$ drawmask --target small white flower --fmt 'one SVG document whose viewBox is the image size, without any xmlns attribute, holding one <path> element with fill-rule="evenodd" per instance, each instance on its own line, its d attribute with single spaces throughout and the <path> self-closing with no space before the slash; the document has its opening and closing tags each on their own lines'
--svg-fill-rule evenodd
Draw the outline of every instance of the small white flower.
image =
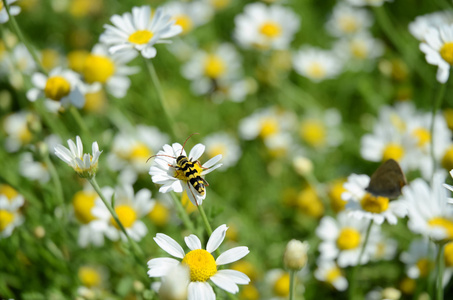
<svg viewBox="0 0 453 300">
<path fill-rule="evenodd" d="M 24 177 L 30 180 L 35 180 L 41 183 L 47 183 L 50 179 L 50 175 L 46 165 L 40 161 L 36 161 L 33 157 L 33 154 L 30 152 L 25 152 L 20 156 L 19 167 L 19 173 Z"/>
<path fill-rule="evenodd" d="M 3 128 L 7 135 L 5 139 L 4 147 L 7 152 L 16 152 L 22 147 L 30 144 L 33 138 L 33 135 L 29 128 L 30 123 L 35 121 L 39 122 L 38 116 L 32 112 L 26 111 L 19 111 L 19 112 L 11 114 L 5 117 L 3 124 Z"/>
<path fill-rule="evenodd" d="M 190 282 L 188 286 L 188 300 L 206 299 L 207 300 L 215 300 L 216 296 L 208 280 L 227 292 L 235 294 L 239 291 L 238 284 L 248 284 L 250 280 L 248 276 L 238 271 L 226 269 L 218 270 L 218 266 L 220 266 L 234 262 L 246 256 L 249 252 L 248 248 L 244 246 L 236 247 L 226 251 L 215 260 L 211 253 L 216 251 L 225 238 L 226 231 L 229 227 L 222 225 L 213 231 L 206 245 L 206 250 L 202 249 L 201 242 L 198 237 L 192 234 L 184 239 L 187 246 L 191 251 L 186 254 L 180 245 L 170 237 L 159 232 L 154 239 L 157 244 L 165 251 L 169 254 L 181 260 L 170 258 L 159 258 L 151 259 L 148 263 L 149 270 L 147 274 L 151 277 L 165 277 L 175 266 L 180 264 L 187 265 L 190 271 Z"/>
<path fill-rule="evenodd" d="M 289 9 L 279 5 L 274 5 L 268 6 L 262 3 L 254 3 L 246 5 L 243 13 L 235 17 L 235 27 L 234 36 L 240 45 L 246 48 L 271 49 L 287 49 L 292 41 L 294 35 L 298 30 L 300 26 L 300 18 L 294 12 Z"/>
<path fill-rule="evenodd" d="M 219 133 L 214 133 L 205 137 L 203 143 L 206 147 L 206 153 L 210 159 L 220 154 L 222 155 L 222 160 L 223 168 L 219 170 L 226 170 L 227 168 L 235 165 L 241 156 L 242 152 L 238 142 L 236 138 L 232 135 L 225 132 L 217 132 Z"/>
<path fill-rule="evenodd" d="M 156 57 L 157 51 L 153 46 L 158 43 L 169 43 L 167 39 L 173 37 L 182 32 L 181 26 L 175 25 L 175 20 L 172 21 L 170 15 L 166 14 L 162 8 L 157 8 L 153 15 L 149 6 L 132 7 L 132 15 L 129 11 L 121 16 L 117 15 L 112 16 L 110 20 L 115 25 L 104 25 L 106 30 L 100 37 L 100 41 L 108 45 L 110 53 L 129 51 L 139 51 L 143 57 L 148 58 Z"/>
<path fill-rule="evenodd" d="M 438 66 L 437 77 L 436 75 L 437 80 L 441 83 L 446 83 L 449 77 L 450 67 L 453 63 L 453 24 L 446 24 L 448 25 L 443 25 L 438 28 L 431 27 L 425 35 L 424 38 L 425 42 L 420 43 L 420 50 L 425 53 L 426 61 L 430 64 Z"/>
<path fill-rule="evenodd" d="M 329 148 L 336 148 L 343 142 L 343 134 L 340 128 L 342 120 L 340 112 L 336 108 L 331 108 L 323 111 L 317 110 L 308 110 L 303 116 L 299 126 L 299 135 L 303 142 L 309 146 L 316 149 Z"/>
<path fill-rule="evenodd" d="M 11 15 L 14 16 L 18 15 L 20 13 L 21 9 L 20 7 L 15 5 L 10 5 L 18 0 L 1 0 L 0 3 L 0 25 L 9 21 L 9 17 L 5 8 L 4 5 L 3 1 L 6 1 L 9 6 L 10 12 Z"/>
<path fill-rule="evenodd" d="M 58 157 L 74 169 L 78 174 L 80 176 L 84 178 L 91 178 L 95 176 L 97 169 L 99 156 L 103 151 L 99 151 L 99 147 L 97 142 L 93 142 L 92 147 L 92 155 L 87 153 L 83 153 L 83 145 L 81 139 L 77 135 L 76 140 L 77 145 L 71 140 L 67 141 L 69 149 L 60 144 L 55 147 L 55 155 Z"/>
<path fill-rule="evenodd" d="M 334 8 L 331 16 L 326 24 L 326 29 L 333 35 L 337 37 L 348 36 L 356 34 L 371 27 L 373 21 L 373 17 L 367 10 L 359 8 L 352 7 L 348 5 L 343 2 L 339 2 Z"/>
<path fill-rule="evenodd" d="M 182 36 L 190 32 L 197 27 L 202 25 L 208 22 L 212 19 L 214 10 L 206 3 L 199 0 L 197 1 L 188 2 L 184 2 L 174 1 L 165 3 L 164 9 L 171 15 L 173 20 L 175 20 L 175 25 L 182 27 Z"/>
<path fill-rule="evenodd" d="M 319 49 L 318 48 L 305 46 L 293 55 L 293 66 L 296 72 L 300 75 L 306 77 L 315 82 L 319 82 L 326 79 L 334 78 L 342 72 L 343 62 L 331 51 Z"/>
<path fill-rule="evenodd" d="M 401 218 L 407 215 L 407 203 L 402 200 L 394 200 L 390 201 L 387 197 L 375 196 L 366 191 L 370 181 L 370 177 L 367 175 L 361 175 L 353 174 L 348 177 L 348 181 L 343 185 L 346 190 L 342 195 L 342 199 L 349 202 L 346 205 L 346 209 L 349 210 L 349 215 L 355 218 L 373 220 L 376 224 L 381 225 L 386 220 L 393 225 L 397 223 L 399 217 Z"/>
<path fill-rule="evenodd" d="M 194 187 L 187 179 L 183 172 L 177 165 L 177 158 L 181 156 L 187 156 L 185 151 L 179 143 L 175 143 L 171 146 L 167 144 L 163 146 L 163 150 L 158 152 L 150 169 L 149 173 L 151 176 L 154 183 L 162 185 L 159 190 L 160 192 L 165 193 L 172 191 L 179 193 L 182 193 L 185 189 L 191 201 L 196 206 L 201 205 L 206 196 L 206 189 L 203 189 L 202 193 L 198 192 Z M 196 144 L 191 150 L 188 157 L 188 161 L 195 162 L 194 167 L 200 176 L 203 176 L 223 165 L 221 164 L 217 164 L 223 156 L 221 154 L 217 155 L 209 160 L 201 166 L 198 160 L 205 151 L 205 146 L 202 144 Z"/>
<path fill-rule="evenodd" d="M 434 265 L 435 260 L 434 256 L 436 252 L 436 246 L 429 239 L 426 238 L 422 239 L 417 239 L 412 241 L 407 252 L 403 252 L 400 256 L 401 261 L 406 264 L 406 272 L 409 277 L 414 279 L 419 278 L 427 277 L 431 272 Z"/>
<path fill-rule="evenodd" d="M 333 286 L 336 290 L 341 291 L 345 291 L 348 287 L 348 282 L 341 270 L 334 261 L 330 260 L 320 260 L 317 265 L 319 265 L 314 273 L 315 276 L 319 281 L 326 282 Z"/>
<path fill-rule="evenodd" d="M 5 238 L 10 236 L 15 228 L 23 223 L 23 218 L 19 210 L 24 203 L 24 199 L 22 195 L 8 185 L 3 185 L 3 183 L 0 187 L 0 239 Z"/>
<path fill-rule="evenodd" d="M 443 25 L 447 25 L 453 23 L 453 13 L 450 11 L 440 11 L 420 16 L 417 16 L 413 22 L 409 23 L 409 31 L 417 40 L 421 41 L 425 41 L 425 35 L 429 32 L 429 28 L 433 27 L 437 28 Z"/>
<path fill-rule="evenodd" d="M 119 219 L 130 238 L 136 241 L 140 241 L 148 232 L 147 228 L 143 221 L 138 220 L 150 212 L 155 204 L 155 200 L 151 199 L 151 192 L 147 189 L 141 189 L 135 194 L 132 185 L 123 185 L 115 188 L 104 187 L 101 192 L 112 205 L 114 199 L 114 204 L 113 208 L 118 216 Z M 101 199 L 97 198 L 94 206 L 91 211 L 93 215 L 99 220 L 93 220 L 93 226 L 99 226 L 105 236 L 114 241 L 118 240 L 121 236 L 122 241 L 127 241 L 127 238 L 124 234 Z"/>
</svg>

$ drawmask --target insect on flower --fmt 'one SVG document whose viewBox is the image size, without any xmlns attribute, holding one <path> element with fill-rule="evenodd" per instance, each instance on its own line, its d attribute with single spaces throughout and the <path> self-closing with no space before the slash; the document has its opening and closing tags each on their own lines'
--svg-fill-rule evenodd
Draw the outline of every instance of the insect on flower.
<svg viewBox="0 0 453 300">
<path fill-rule="evenodd" d="M 181 192 L 186 189 L 190 200 L 196 205 L 200 205 L 206 196 L 206 191 L 205 187 L 210 185 L 202 176 L 221 166 L 221 164 L 216 164 L 221 158 L 220 154 L 202 165 L 198 160 L 204 151 L 205 146 L 201 144 L 197 144 L 190 152 L 188 157 L 184 152 L 185 144 L 195 133 L 188 137 L 182 146 L 176 143 L 171 146 L 167 145 L 163 146 L 164 151 L 160 151 L 155 155 L 149 158 L 157 157 L 154 164 L 150 169 L 150 174 L 154 183 L 163 184 L 159 191 L 164 193 L 173 190 L 176 192 Z"/>
</svg>

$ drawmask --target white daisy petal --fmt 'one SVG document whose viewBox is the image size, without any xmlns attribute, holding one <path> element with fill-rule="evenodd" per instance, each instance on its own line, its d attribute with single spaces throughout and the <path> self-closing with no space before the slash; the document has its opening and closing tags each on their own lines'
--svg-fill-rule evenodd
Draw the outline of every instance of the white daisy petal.
<svg viewBox="0 0 453 300">
<path fill-rule="evenodd" d="M 223 241 L 225 237 L 228 228 L 224 223 L 214 230 L 209 239 L 207 244 L 206 249 L 209 253 L 211 253 L 217 249 Z"/>
<path fill-rule="evenodd" d="M 236 283 L 235 283 L 227 276 L 221 273 L 217 272 L 217 273 L 209 279 L 216 285 L 222 289 L 230 293 L 234 294 L 238 292 L 239 288 Z"/>
<path fill-rule="evenodd" d="M 245 274 L 241 272 L 234 270 L 226 269 L 224 270 L 219 270 L 216 274 L 216 275 L 220 273 L 223 276 L 227 277 L 232 281 L 237 284 L 247 284 L 250 282 L 250 278 Z"/>
<path fill-rule="evenodd" d="M 202 249 L 201 242 L 198 237 L 192 234 L 189 236 L 185 237 L 185 240 L 186 244 L 190 250 Z"/>
<path fill-rule="evenodd" d="M 240 247 L 236 247 L 228 250 L 222 253 L 216 260 L 216 264 L 218 265 L 222 265 L 230 263 L 238 260 L 244 257 L 250 252 L 248 248 L 249 247 L 241 246 Z"/>
<path fill-rule="evenodd" d="M 206 282 L 190 282 L 188 288 L 188 300 L 215 300 L 216 298 L 215 294 L 211 286 Z"/>
<path fill-rule="evenodd" d="M 185 254 L 183 249 L 182 248 L 175 240 L 170 237 L 166 235 L 158 232 L 154 238 L 155 242 L 165 251 L 171 255 L 178 258 L 184 258 Z"/>
<path fill-rule="evenodd" d="M 151 259 L 147 264 L 149 269 L 148 274 L 149 277 L 161 277 L 166 275 L 172 268 L 180 263 L 179 261 L 171 258 L 154 258 L 156 259 Z"/>
</svg>

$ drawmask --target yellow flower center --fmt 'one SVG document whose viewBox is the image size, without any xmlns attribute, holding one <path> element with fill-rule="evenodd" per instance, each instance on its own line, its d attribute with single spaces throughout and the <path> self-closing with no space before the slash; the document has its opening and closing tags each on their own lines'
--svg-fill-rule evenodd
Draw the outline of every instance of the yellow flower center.
<svg viewBox="0 0 453 300">
<path fill-rule="evenodd" d="M 445 239 L 446 240 L 452 240 L 453 238 L 453 223 L 451 220 L 443 218 L 444 217 L 435 217 L 428 221 L 428 224 L 432 227 L 439 227 L 443 228 L 446 232 L 447 236 Z"/>
<path fill-rule="evenodd" d="M 207 251 L 203 249 L 197 249 L 191 251 L 184 256 L 182 263 L 187 265 L 190 270 L 190 280 L 193 282 L 205 282 L 217 272 L 217 266 L 214 257 Z"/>
<path fill-rule="evenodd" d="M 151 156 L 152 156 L 152 151 L 143 143 L 139 142 L 133 146 L 131 151 L 130 154 L 130 158 L 134 160 L 141 160 L 145 159 L 145 160 Z"/>
<path fill-rule="evenodd" d="M 140 45 L 148 43 L 152 38 L 154 34 L 151 31 L 147 30 L 138 30 L 130 35 L 128 39 L 129 42 Z"/>
<path fill-rule="evenodd" d="M 387 210 L 389 205 L 389 199 L 385 197 L 379 196 L 375 196 L 369 193 L 366 193 L 364 197 L 361 199 L 360 203 L 363 209 L 366 211 L 379 214 Z"/>
<path fill-rule="evenodd" d="M 70 83 L 63 77 L 61 76 L 54 76 L 49 78 L 48 77 L 44 91 L 46 97 L 52 100 L 58 101 L 62 98 L 66 96 L 70 93 L 71 87 Z"/>
<path fill-rule="evenodd" d="M 314 188 L 309 187 L 302 190 L 299 194 L 297 198 L 297 207 L 304 213 L 308 215 L 313 217 L 318 218 L 322 216 L 324 212 L 324 207 Z"/>
<path fill-rule="evenodd" d="M 213 5 L 215 9 L 220 10 L 218 9 L 222 9 L 226 7 L 230 4 L 231 0 L 210 0 L 211 4 Z"/>
<path fill-rule="evenodd" d="M 333 210 L 338 213 L 344 209 L 347 202 L 342 199 L 341 197 L 342 193 L 346 191 L 346 190 L 343 186 L 343 185 L 345 181 L 343 180 L 339 180 L 341 181 L 334 182 L 329 191 L 328 195 L 330 199 L 330 203 L 332 207 Z"/>
<path fill-rule="evenodd" d="M 274 284 L 273 289 L 275 295 L 281 297 L 286 297 L 289 295 L 289 291 L 290 279 L 289 273 L 285 273 L 277 279 Z"/>
<path fill-rule="evenodd" d="M 76 218 L 83 224 L 87 224 L 96 219 L 97 218 L 92 215 L 91 210 L 94 206 L 97 195 L 94 191 L 82 191 L 77 192 L 73 197 L 73 201 L 72 202 Z"/>
<path fill-rule="evenodd" d="M 281 27 L 278 23 L 271 21 L 267 21 L 262 24 L 259 30 L 259 32 L 268 38 L 272 39 L 275 38 L 279 37 L 281 34 Z"/>
<path fill-rule="evenodd" d="M 328 271 L 326 275 L 326 282 L 332 284 L 342 275 L 341 271 L 338 267 L 334 267 Z"/>
<path fill-rule="evenodd" d="M 453 146 L 450 146 L 445 153 L 442 159 L 442 167 L 449 171 L 453 169 Z"/>
<path fill-rule="evenodd" d="M 342 31 L 346 33 L 353 33 L 357 31 L 358 29 L 358 25 L 357 21 L 354 17 L 350 16 L 343 16 L 338 20 L 338 24 L 341 30 Z"/>
<path fill-rule="evenodd" d="M 348 250 L 357 248 L 360 244 L 361 236 L 360 232 L 353 228 L 347 227 L 346 227 L 341 230 L 336 242 L 337 246 L 340 250 Z"/>
<path fill-rule="evenodd" d="M 85 267 L 80 267 L 78 271 L 78 276 L 83 285 L 89 288 L 94 287 L 98 287 L 101 283 L 101 276 L 96 269 L 95 269 L 91 267 Z"/>
<path fill-rule="evenodd" d="M 192 30 L 194 25 L 192 20 L 188 15 L 182 14 L 174 17 L 175 23 L 175 25 L 177 25 L 181 26 L 182 30 L 183 35 L 184 34 Z"/>
<path fill-rule="evenodd" d="M 279 126 L 278 121 L 274 118 L 269 117 L 264 119 L 261 122 L 261 127 L 260 134 L 259 134 L 263 139 L 271 136 L 279 131 Z"/>
<path fill-rule="evenodd" d="M 402 146 L 398 144 L 394 143 L 389 143 L 385 148 L 383 151 L 382 157 L 382 161 L 386 161 L 390 159 L 393 159 L 399 162 L 404 155 L 404 150 Z"/>
<path fill-rule="evenodd" d="M 245 286 L 241 289 L 241 291 L 239 295 L 239 299 L 244 300 L 256 300 L 260 299 L 260 295 L 258 289 L 253 285 L 250 284 Z"/>
<path fill-rule="evenodd" d="M 70 68 L 75 71 L 82 74 L 85 63 L 86 58 L 89 56 L 89 52 L 85 50 L 75 50 L 70 52 L 67 56 L 69 67 Z"/>
<path fill-rule="evenodd" d="M 115 207 L 115 212 L 117 213 L 119 221 L 120 221 L 125 228 L 130 228 L 135 222 L 137 218 L 136 212 L 135 211 L 131 206 L 127 205 L 119 205 Z M 110 222 L 118 229 L 120 229 L 120 228 L 116 221 L 111 216 Z"/>
<path fill-rule="evenodd" d="M 225 155 L 226 151 L 226 147 L 227 148 L 225 144 L 218 143 L 210 147 L 207 151 L 209 157 L 214 157 L 220 154 Z"/>
<path fill-rule="evenodd" d="M 115 73 L 115 66 L 112 60 L 106 56 L 94 55 L 90 54 L 86 59 L 83 69 L 83 74 L 86 82 L 91 84 L 95 82 L 106 83 L 111 76 Z"/>
<path fill-rule="evenodd" d="M 451 243 L 446 244 L 444 248 L 444 256 L 445 264 L 447 268 L 449 267 L 453 267 L 453 242 L 449 242 Z"/>
<path fill-rule="evenodd" d="M 441 57 L 448 63 L 451 65 L 453 64 L 453 42 L 447 42 L 441 47 L 440 52 Z"/>
<path fill-rule="evenodd" d="M 167 224 L 170 217 L 170 212 L 168 208 L 164 205 L 159 202 L 156 202 L 153 208 L 149 213 L 148 216 L 155 225 L 161 227 Z"/>
<path fill-rule="evenodd" d="M 0 195 L 4 195 L 10 200 L 11 200 L 18 196 L 19 194 L 15 189 L 8 185 L 4 184 L 0 184 Z"/>
<path fill-rule="evenodd" d="M 326 142 L 326 129 L 323 123 L 318 120 L 307 120 L 302 123 L 300 130 L 300 135 L 302 139 L 312 147 L 318 147 L 323 146 Z"/>
<path fill-rule="evenodd" d="M 307 75 L 312 78 L 319 79 L 323 78 L 326 74 L 326 70 L 322 64 L 318 62 L 312 62 L 308 68 L 307 71 Z"/>
<path fill-rule="evenodd" d="M 422 258 L 418 260 L 416 264 L 418 268 L 420 273 L 420 277 L 426 277 L 429 273 L 433 266 L 433 263 L 428 259 L 426 258 Z"/>
<path fill-rule="evenodd" d="M 366 44 L 362 41 L 352 41 L 350 45 L 350 51 L 353 56 L 358 59 L 365 59 L 368 55 L 368 49 Z"/>
<path fill-rule="evenodd" d="M 423 128 L 417 128 L 412 131 L 412 135 L 417 139 L 417 144 L 419 147 L 423 147 L 424 146 L 428 143 L 430 142 L 431 138 L 430 132 L 427 129 Z"/>
<path fill-rule="evenodd" d="M 0 232 L 1 232 L 7 228 L 9 224 L 10 224 L 13 222 L 14 218 L 14 214 L 11 212 L 4 210 L 0 210 Z"/>
<path fill-rule="evenodd" d="M 206 76 L 212 78 L 212 79 L 216 79 L 223 75 L 225 72 L 227 67 L 224 61 L 219 57 L 215 55 L 209 55 L 206 59 L 204 63 L 204 72 Z"/>
</svg>

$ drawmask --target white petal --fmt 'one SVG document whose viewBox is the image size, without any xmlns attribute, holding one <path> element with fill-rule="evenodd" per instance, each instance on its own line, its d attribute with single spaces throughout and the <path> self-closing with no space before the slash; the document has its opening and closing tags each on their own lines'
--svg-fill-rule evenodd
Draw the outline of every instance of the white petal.
<svg viewBox="0 0 453 300">
<path fill-rule="evenodd" d="M 209 168 L 216 164 L 216 163 L 222 159 L 222 154 L 218 154 L 220 155 L 217 155 L 209 160 L 205 163 L 203 165 L 204 168 Z"/>
<path fill-rule="evenodd" d="M 221 273 L 216 273 L 215 275 L 210 278 L 213 283 L 222 289 L 230 293 L 234 294 L 238 292 L 239 291 L 239 287 L 227 276 L 226 276 Z"/>
<path fill-rule="evenodd" d="M 211 253 L 217 249 L 223 241 L 225 237 L 226 231 L 229 228 L 224 224 L 214 230 L 214 231 L 211 235 L 208 241 L 206 249 L 209 253 Z"/>
<path fill-rule="evenodd" d="M 159 258 L 151 259 L 147 264 L 149 269 L 148 273 L 149 277 L 161 277 L 166 275 L 172 268 L 180 263 L 179 261 L 172 258 L 168 258 L 164 257 L 165 258 Z"/>
<path fill-rule="evenodd" d="M 240 247 L 236 247 L 228 250 L 222 253 L 216 260 L 216 264 L 218 265 L 222 265 L 230 263 L 238 260 L 242 258 L 247 255 L 250 252 L 247 246 L 241 246 Z"/>
<path fill-rule="evenodd" d="M 189 236 L 185 237 L 185 240 L 186 244 L 190 250 L 194 250 L 201 249 L 201 242 L 198 237 L 192 234 Z"/>
<path fill-rule="evenodd" d="M 141 51 L 142 56 L 145 58 L 152 58 L 156 56 L 157 52 L 157 51 L 154 47 L 150 46 L 146 47 Z"/>
<path fill-rule="evenodd" d="M 180 245 L 173 239 L 170 237 L 166 235 L 158 232 L 154 238 L 155 242 L 165 251 L 171 255 L 182 259 L 185 255 L 184 251 Z"/>
<path fill-rule="evenodd" d="M 206 282 L 191 282 L 188 287 L 188 300 L 215 300 L 216 298 L 215 294 L 211 286 Z"/>
<path fill-rule="evenodd" d="M 203 154 L 205 150 L 205 146 L 202 144 L 196 144 L 191 150 L 189 154 L 189 158 L 191 161 L 195 161 L 199 159 L 202 154 Z"/>
<path fill-rule="evenodd" d="M 224 276 L 228 276 L 230 280 L 237 284 L 247 284 L 250 282 L 250 278 L 245 274 L 239 271 L 227 269 L 223 270 L 219 270 L 216 274 L 216 275 L 220 273 L 221 274 Z"/>
</svg>

